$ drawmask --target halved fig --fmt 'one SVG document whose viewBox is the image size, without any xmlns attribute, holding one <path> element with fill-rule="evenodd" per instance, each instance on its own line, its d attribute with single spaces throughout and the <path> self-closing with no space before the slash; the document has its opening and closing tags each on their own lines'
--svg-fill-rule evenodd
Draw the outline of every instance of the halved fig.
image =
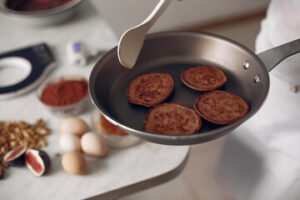
<svg viewBox="0 0 300 200">
<path fill-rule="evenodd" d="M 25 146 L 20 146 L 11 150 L 4 156 L 3 161 L 7 164 L 11 166 L 19 166 L 24 165 L 25 161 L 24 156 L 24 154 L 27 149 Z"/>
<path fill-rule="evenodd" d="M 222 125 L 228 124 L 233 122 L 241 118 L 248 113 L 249 107 L 247 103 L 240 97 L 231 93 L 219 90 L 213 90 L 215 91 L 208 92 L 201 95 L 196 99 L 194 106 L 195 111 L 202 117 L 208 121 L 215 124 Z"/>
<path fill-rule="evenodd" d="M 25 154 L 25 159 L 27 168 L 36 176 L 41 176 L 45 174 L 46 174 L 50 167 L 51 162 L 50 159 L 50 158 L 46 152 L 38 149 L 28 149 Z"/>
<path fill-rule="evenodd" d="M 188 135 L 196 133 L 200 128 L 202 124 L 200 116 L 192 109 L 186 106 L 180 104 L 174 103 L 165 103 L 160 105 L 156 106 L 149 110 L 145 118 L 143 128 L 147 132 L 164 134 L 169 135 Z"/>
<path fill-rule="evenodd" d="M 141 105 L 147 107 L 152 107 L 161 103 L 167 99 L 170 96 L 174 89 L 174 81 L 171 75 L 167 73 L 162 73 L 156 72 L 158 73 L 150 73 L 141 75 L 137 77 L 130 82 L 127 87 L 127 96 L 129 101 L 134 104 Z"/>
<path fill-rule="evenodd" d="M 209 91 L 217 89 L 221 87 L 227 82 L 227 78 L 224 72 L 220 69 L 216 67 L 210 66 L 197 66 L 199 67 L 194 67 L 187 70 L 181 73 L 181 77 L 180 78 L 183 83 L 188 87 L 195 90 L 200 91 Z"/>
</svg>

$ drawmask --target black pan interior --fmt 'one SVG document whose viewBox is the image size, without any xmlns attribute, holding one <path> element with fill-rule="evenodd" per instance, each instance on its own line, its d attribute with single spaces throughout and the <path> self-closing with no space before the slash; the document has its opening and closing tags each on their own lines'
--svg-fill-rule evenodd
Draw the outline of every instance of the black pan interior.
<svg viewBox="0 0 300 200">
<path fill-rule="evenodd" d="M 116 81 L 111 88 L 111 93 L 109 102 L 111 102 L 110 114 L 116 119 L 121 122 L 128 126 L 141 131 L 145 115 L 149 108 L 133 104 L 128 101 L 126 93 L 126 88 L 129 82 L 135 77 L 141 74 L 153 72 L 165 72 L 170 74 L 173 78 L 175 83 L 175 87 L 174 91 L 170 97 L 165 102 L 174 102 L 182 104 L 192 108 L 197 97 L 203 93 L 198 91 L 193 90 L 184 85 L 180 80 L 180 74 L 185 70 L 195 66 L 202 65 L 216 66 L 224 70 L 229 80 L 224 87 L 219 89 L 227 91 L 239 95 L 245 98 L 245 95 L 240 87 L 235 86 L 239 84 L 234 75 L 232 74 L 222 66 L 218 66 L 216 63 L 200 62 L 193 63 L 185 62 L 171 62 L 169 63 L 161 63 L 156 66 L 152 64 L 152 68 L 147 70 L 143 70 L 141 73 L 135 74 L 132 76 L 125 76 Z M 203 125 L 200 131 L 200 133 L 220 127 L 204 120 L 203 121 Z M 250 104 L 252 103 L 248 100 L 245 100 Z"/>
</svg>

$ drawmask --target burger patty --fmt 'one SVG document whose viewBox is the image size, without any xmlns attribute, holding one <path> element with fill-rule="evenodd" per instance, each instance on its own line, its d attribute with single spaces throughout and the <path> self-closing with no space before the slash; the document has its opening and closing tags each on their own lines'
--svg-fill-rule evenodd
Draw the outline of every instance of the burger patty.
<svg viewBox="0 0 300 200">
<path fill-rule="evenodd" d="M 241 118 L 248 113 L 249 107 L 247 103 L 240 97 L 231 93 L 219 90 L 215 90 L 203 94 L 198 97 L 195 102 L 194 107 L 195 111 L 202 117 L 208 121 L 218 125 L 222 125 L 231 123 Z"/>
<path fill-rule="evenodd" d="M 161 103 L 167 99 L 170 96 L 174 89 L 174 81 L 171 75 L 167 73 L 147 73 L 149 74 L 144 74 L 137 77 L 130 82 L 127 87 L 127 96 L 129 101 L 134 104 L 141 105 L 147 107 L 152 107 Z"/>
<path fill-rule="evenodd" d="M 199 67 L 194 67 L 187 70 L 181 73 L 181 77 L 180 78 L 183 83 L 188 87 L 195 90 L 200 91 L 208 91 L 217 89 L 221 87 L 227 82 L 227 78 L 224 72 L 221 70 L 215 67 L 209 66 L 197 66 Z"/>
<path fill-rule="evenodd" d="M 186 106 L 180 104 L 174 103 L 165 103 L 154 107 L 148 111 L 145 118 L 143 128 L 147 132 L 156 133 L 168 135 L 189 135 L 198 132 L 202 125 L 200 116 L 192 109 Z"/>
</svg>

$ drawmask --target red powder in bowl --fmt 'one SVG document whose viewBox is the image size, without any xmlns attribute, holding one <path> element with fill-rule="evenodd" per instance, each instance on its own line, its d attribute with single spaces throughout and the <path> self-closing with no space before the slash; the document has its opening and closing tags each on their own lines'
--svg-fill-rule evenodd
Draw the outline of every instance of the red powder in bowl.
<svg viewBox="0 0 300 200">
<path fill-rule="evenodd" d="M 69 80 L 67 81 L 63 81 L 53 84 L 50 85 L 44 89 L 40 98 L 42 102 L 48 105 L 55 106 L 62 106 L 72 104 L 78 102 L 88 94 L 88 84 L 86 80 Z"/>
</svg>

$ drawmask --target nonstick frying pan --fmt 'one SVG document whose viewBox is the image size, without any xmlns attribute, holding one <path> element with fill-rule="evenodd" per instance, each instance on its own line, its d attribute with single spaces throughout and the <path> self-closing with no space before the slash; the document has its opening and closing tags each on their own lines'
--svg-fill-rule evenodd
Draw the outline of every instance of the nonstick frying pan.
<svg viewBox="0 0 300 200">
<path fill-rule="evenodd" d="M 300 51 L 300 39 L 266 51 L 257 55 L 249 49 L 238 43 L 229 39 L 212 34 L 196 32 L 163 32 L 152 34 L 147 36 L 143 47 L 136 64 L 133 69 L 127 69 L 121 66 L 118 60 L 116 47 L 103 56 L 95 65 L 91 73 L 89 81 L 89 91 L 92 101 L 99 111 L 111 122 L 131 134 L 151 142 L 170 145 L 188 145 L 201 143 L 216 139 L 230 132 L 252 116 L 259 110 L 267 96 L 269 88 L 269 71 L 284 59 Z M 198 133 L 191 135 L 164 135 L 145 132 L 142 128 L 145 115 L 149 108 L 144 107 L 131 104 L 127 99 L 126 92 L 127 84 L 135 77 L 142 74 L 152 72 L 166 72 L 172 75 L 175 82 L 175 90 L 171 96 L 167 99 L 167 102 L 176 102 L 193 108 L 195 100 L 202 92 L 195 91 L 182 84 L 180 80 L 180 73 L 187 69 L 199 65 L 205 65 L 216 66 L 222 69 L 228 77 L 228 82 L 221 89 L 240 96 L 249 104 L 250 109 L 246 116 L 241 119 L 230 124 L 221 126 L 210 123 L 202 119 L 203 125 Z"/>
</svg>

